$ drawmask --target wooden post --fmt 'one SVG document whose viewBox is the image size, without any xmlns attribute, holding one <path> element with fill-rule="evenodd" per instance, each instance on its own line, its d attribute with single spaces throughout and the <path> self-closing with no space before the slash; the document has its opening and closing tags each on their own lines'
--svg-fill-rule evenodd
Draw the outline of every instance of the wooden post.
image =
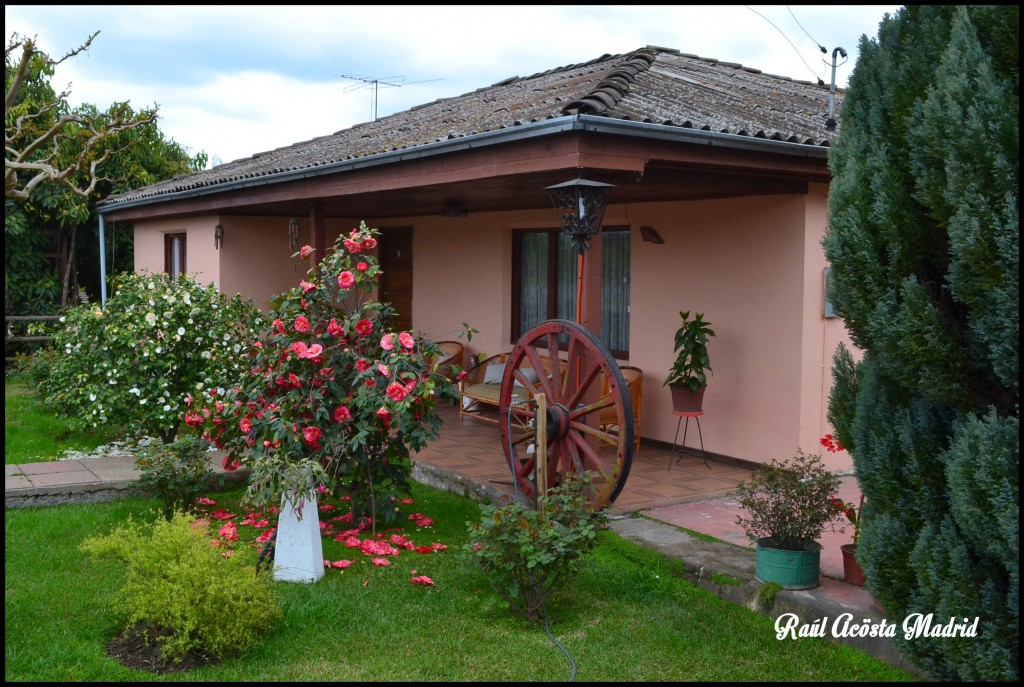
<svg viewBox="0 0 1024 687">
<path fill-rule="evenodd" d="M 536 408 L 535 417 L 535 463 L 537 494 L 537 507 L 543 517 L 543 510 L 541 504 L 540 497 L 547 494 L 547 456 L 546 452 L 547 434 L 547 407 L 545 394 L 541 393 L 535 395 Z"/>
</svg>

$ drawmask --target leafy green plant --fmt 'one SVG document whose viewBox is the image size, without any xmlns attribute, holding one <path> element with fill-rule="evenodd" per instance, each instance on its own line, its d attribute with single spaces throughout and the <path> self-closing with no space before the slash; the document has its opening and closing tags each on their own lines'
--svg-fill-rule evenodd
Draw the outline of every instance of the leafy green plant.
<svg viewBox="0 0 1024 687">
<path fill-rule="evenodd" d="M 55 348 L 61 352 L 48 378 L 48 403 L 89 427 L 113 422 L 160 437 L 167 444 L 173 440 L 184 416 L 187 394 L 203 393 L 216 385 L 227 384 L 238 378 L 247 362 L 242 354 L 242 342 L 251 340 L 264 322 L 260 313 L 249 301 L 220 294 L 212 283 L 204 286 L 188 275 L 128 274 L 118 279 L 115 295 L 108 300 L 105 309 L 88 304 L 72 308 L 63 319 L 66 326 L 57 333 Z"/>
<path fill-rule="evenodd" d="M 205 489 L 210 487 L 213 477 L 208 455 L 209 443 L 200 437 L 193 435 L 186 435 L 169 444 L 151 447 L 144 456 L 136 459 L 136 465 L 140 471 L 139 485 L 161 502 L 164 515 L 169 518 L 176 509 L 188 511 L 193 508 L 195 500 Z"/>
<path fill-rule="evenodd" d="M 674 336 L 674 350 L 677 356 L 669 373 L 664 382 L 664 385 L 685 386 L 694 392 L 707 384 L 706 372 L 711 371 L 709 354 L 707 348 L 708 339 L 717 335 L 703 319 L 703 313 L 695 313 L 690 320 L 690 311 L 680 311 L 681 325 Z"/>
<path fill-rule="evenodd" d="M 466 559 L 484 570 L 491 585 L 513 611 L 532 622 L 540 622 L 543 604 L 551 594 L 569 582 L 578 570 L 580 560 L 597 545 L 596 533 L 606 525 L 606 514 L 603 510 L 595 511 L 586 496 L 588 480 L 571 472 L 566 482 L 538 498 L 538 509 L 534 510 L 517 503 L 499 507 L 483 506 L 481 522 L 468 524 L 470 540 L 462 550 Z"/>
<path fill-rule="evenodd" d="M 109 534 L 86 539 L 79 548 L 89 556 L 114 558 L 127 566 L 128 578 L 118 597 L 118 605 L 128 628 L 142 622 L 155 634 L 165 657 L 173 659 L 191 651 L 202 651 L 221 658 L 246 651 L 282 614 L 268 576 L 254 572 L 254 552 L 225 557 L 218 548 L 211 547 L 205 528 L 181 512 L 175 512 L 170 519 L 157 521 L 149 533 L 132 520 Z"/>
<path fill-rule="evenodd" d="M 39 349 L 29 354 L 16 354 L 14 364 L 14 369 L 18 377 L 29 381 L 38 386 L 43 385 L 48 378 L 53 367 L 56 363 L 58 355 L 53 347 Z"/>
<path fill-rule="evenodd" d="M 803 550 L 833 526 L 841 513 L 833 503 L 832 496 L 840 487 L 840 479 L 825 468 L 819 455 L 799 452 L 793 459 L 780 462 L 775 460 L 760 466 L 759 470 L 748 480 L 740 483 L 733 495 L 750 517 L 739 516 L 736 521 L 754 543 L 766 538 L 773 548 L 798 551 Z"/>
</svg>

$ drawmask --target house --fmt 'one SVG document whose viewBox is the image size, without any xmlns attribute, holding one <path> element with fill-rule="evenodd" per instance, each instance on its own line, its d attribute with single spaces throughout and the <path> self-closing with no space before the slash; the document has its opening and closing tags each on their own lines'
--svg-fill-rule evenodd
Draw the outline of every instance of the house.
<svg viewBox="0 0 1024 687">
<path fill-rule="evenodd" d="M 110 197 L 98 208 L 107 221 L 134 224 L 136 270 L 186 271 L 265 304 L 271 295 L 293 287 L 304 274 L 291 255 L 296 246 L 311 244 L 319 254 L 362 220 L 382 231 L 383 296 L 409 318 L 404 324 L 437 339 L 451 339 L 466 321 L 478 330 L 466 352 L 506 352 L 531 325 L 552 317 L 574 317 L 575 261 L 559 229 L 546 187 L 579 177 L 611 184 L 602 234 L 588 255 L 583 322 L 613 349 L 619 362 L 645 371 L 643 439 L 671 443 L 677 424 L 663 380 L 673 358 L 673 338 L 681 310 L 702 311 L 718 333 L 710 344 L 713 372 L 704 402 L 703 441 L 711 453 L 755 463 L 791 457 L 798 448 L 818 453 L 820 436 L 831 431 L 826 419 L 832 352 L 847 336 L 842 321 L 825 313 L 825 257 L 820 244 L 827 222 L 828 154 L 843 94 L 823 86 L 659 47 L 646 47 L 629 54 L 611 55 L 525 77 L 514 77 L 458 97 L 444 99 L 328 135 Z M 850 469 L 850 457 L 843 453 L 825 455 L 831 469 Z"/>
</svg>

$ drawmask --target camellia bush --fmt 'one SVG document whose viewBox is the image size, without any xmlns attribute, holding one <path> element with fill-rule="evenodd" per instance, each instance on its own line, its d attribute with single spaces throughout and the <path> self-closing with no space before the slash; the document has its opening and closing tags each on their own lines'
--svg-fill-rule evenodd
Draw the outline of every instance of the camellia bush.
<svg viewBox="0 0 1024 687">
<path fill-rule="evenodd" d="M 238 379 L 245 368 L 243 349 L 265 323 L 262 314 L 251 302 L 219 293 L 214 285 L 202 285 L 194 278 L 183 274 L 174 280 L 167 274 L 134 273 L 121 276 L 114 284 L 114 294 L 103 308 L 91 303 L 72 308 L 60 321 L 65 325 L 55 336 L 57 355 L 46 384 L 48 404 L 88 427 L 110 422 L 160 437 L 165 444 L 174 440 L 182 421 L 187 395 L 201 392 L 228 379 Z"/>
<path fill-rule="evenodd" d="M 226 383 L 192 397 L 185 421 L 227 452 L 225 467 L 230 470 L 244 464 L 252 470 L 247 498 L 251 503 L 268 504 L 283 496 L 298 507 L 315 488 L 326 488 L 349 496 L 355 516 L 393 517 L 395 500 L 409 495 L 410 452 L 419 450 L 438 434 L 441 422 L 436 406 L 443 400 L 453 402 L 456 397 L 449 380 L 437 372 L 432 362 L 439 355 L 436 345 L 409 331 L 396 332 L 387 327 L 394 314 L 393 308 L 372 298 L 380 267 L 369 252 L 377 245 L 376 231 L 363 224 L 340 238 L 319 265 L 312 267 L 297 287 L 274 298 L 271 325 L 247 346 L 247 373 L 239 384 Z M 306 245 L 296 256 L 307 260 L 314 251 Z"/>
</svg>

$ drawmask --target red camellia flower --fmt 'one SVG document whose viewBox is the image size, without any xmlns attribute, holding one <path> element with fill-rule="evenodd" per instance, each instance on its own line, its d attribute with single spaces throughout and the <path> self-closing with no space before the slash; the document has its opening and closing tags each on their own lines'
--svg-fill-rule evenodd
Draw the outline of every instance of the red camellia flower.
<svg viewBox="0 0 1024 687">
<path fill-rule="evenodd" d="M 383 335 L 380 341 L 380 345 L 382 349 L 389 351 L 393 350 L 395 346 L 394 339 L 395 336 L 392 332 L 387 334 Z"/>
<path fill-rule="evenodd" d="M 362 240 L 361 245 L 364 250 L 371 250 L 377 246 L 377 242 L 375 238 L 370 237 Z"/>
<path fill-rule="evenodd" d="M 309 245 L 305 245 L 299 250 L 300 258 L 307 259 L 313 252 L 313 248 Z"/>
<path fill-rule="evenodd" d="M 402 347 L 410 351 L 415 345 L 414 339 L 410 333 L 406 332 L 402 332 L 399 336 L 399 341 Z"/>
<path fill-rule="evenodd" d="M 434 582 L 428 576 L 422 575 L 424 576 L 415 576 L 410 578 L 410 583 L 422 585 L 427 586 L 433 586 Z"/>
<path fill-rule="evenodd" d="M 300 341 L 296 341 L 291 344 L 290 349 L 295 353 L 296 353 L 299 358 L 303 358 L 307 357 L 307 346 L 304 342 Z"/>
<path fill-rule="evenodd" d="M 304 280 L 300 280 L 300 286 L 305 294 L 316 289 L 316 285 L 312 283 L 307 282 Z"/>
<path fill-rule="evenodd" d="M 301 315 L 296 317 L 293 323 L 293 327 L 296 332 L 303 333 L 307 333 L 311 331 L 311 326 L 308 320 L 303 316 Z"/>
<path fill-rule="evenodd" d="M 355 279 L 353 274 L 351 271 L 345 270 L 338 275 L 338 286 L 344 290 L 349 290 L 355 285 Z"/>
<path fill-rule="evenodd" d="M 360 272 L 365 272 L 367 271 L 369 267 L 368 263 L 364 262 L 360 261 L 362 262 L 358 262 L 356 266 L 356 270 Z"/>
<path fill-rule="evenodd" d="M 361 243 L 357 242 L 350 239 L 345 239 L 344 242 L 345 247 L 350 253 L 355 254 L 359 253 L 361 250 Z"/>
<path fill-rule="evenodd" d="M 239 421 L 239 426 L 242 432 L 248 434 L 252 429 L 252 425 L 251 421 L 248 417 L 244 417 Z"/>
<path fill-rule="evenodd" d="M 388 398 L 394 401 L 402 401 L 407 396 L 408 392 L 403 384 L 397 382 L 393 382 L 386 388 L 386 394 Z"/>
<path fill-rule="evenodd" d="M 335 410 L 333 416 L 334 422 L 340 423 L 351 419 L 352 415 L 349 409 L 345 406 L 338 406 Z"/>
<path fill-rule="evenodd" d="M 241 462 L 237 459 L 232 459 L 231 456 L 225 456 L 222 462 L 222 468 L 227 472 L 231 472 L 237 470 L 241 466 Z"/>
<path fill-rule="evenodd" d="M 340 325 L 337 322 L 333 317 L 328 325 L 327 330 L 328 334 L 335 337 L 340 337 L 343 335 L 344 331 Z"/>
<path fill-rule="evenodd" d="M 365 318 L 358 321 L 355 326 L 355 331 L 362 336 L 367 336 L 373 332 L 373 324 L 371 320 Z"/>
<path fill-rule="evenodd" d="M 389 411 L 385 408 L 381 406 L 376 413 L 377 417 L 381 419 L 385 424 L 389 423 L 391 416 Z"/>
<path fill-rule="evenodd" d="M 302 429 L 303 441 L 313 449 L 318 451 L 320 448 L 318 441 L 322 435 L 322 431 L 317 427 L 306 427 Z"/>
<path fill-rule="evenodd" d="M 371 363 L 367 360 L 363 359 L 358 359 L 355 364 L 356 367 L 359 372 L 365 372 L 371 367 Z"/>
</svg>

